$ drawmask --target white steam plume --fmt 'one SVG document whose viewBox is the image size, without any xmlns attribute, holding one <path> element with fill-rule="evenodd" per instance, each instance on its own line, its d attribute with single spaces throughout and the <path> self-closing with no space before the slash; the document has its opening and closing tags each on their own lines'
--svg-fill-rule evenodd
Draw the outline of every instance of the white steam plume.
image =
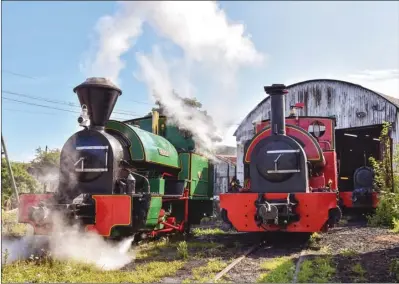
<svg viewBox="0 0 399 284">
<path fill-rule="evenodd" d="M 210 137 L 214 136 L 216 130 L 205 121 L 203 115 L 183 106 L 182 102 L 175 98 L 172 90 L 176 90 L 180 97 L 194 97 L 194 91 L 201 86 L 206 86 L 207 91 L 202 90 L 198 97 L 213 118 L 220 132 L 225 132 L 227 126 L 234 118 L 231 110 L 238 106 L 234 99 L 237 72 L 244 66 L 259 65 L 264 62 L 264 56 L 257 51 L 249 36 L 244 34 L 244 25 L 231 23 L 215 1 L 162 1 L 158 2 L 152 1 L 143 2 L 138 1 L 130 2 L 118 2 L 119 10 L 112 16 L 102 17 L 98 22 L 96 29 L 98 36 L 98 44 L 94 59 L 87 62 L 87 76 L 106 76 L 115 82 L 119 82 L 119 75 L 125 64 L 120 57 L 133 48 L 136 40 L 141 36 L 143 24 L 147 24 L 161 37 L 173 43 L 183 51 L 183 57 L 177 60 L 172 60 L 166 57 L 159 46 L 153 48 L 153 55 L 147 55 L 137 52 L 137 61 L 140 67 L 138 78 L 147 85 L 150 95 L 164 105 L 167 115 L 171 116 L 177 125 L 192 132 L 200 146 L 207 150 L 212 150 L 214 143 Z"/>
<path fill-rule="evenodd" d="M 69 226 L 56 213 L 53 217 L 53 221 L 55 225 L 52 232 L 49 236 L 25 236 L 20 239 L 8 239 L 2 236 L 2 263 L 11 263 L 20 260 L 24 260 L 33 256 L 39 257 L 46 252 L 54 259 L 63 260 L 72 260 L 78 262 L 91 264 L 95 265 L 98 269 L 107 270 L 113 270 L 122 268 L 134 259 L 134 254 L 128 252 L 134 237 L 130 237 L 116 244 L 112 244 L 104 240 L 103 237 L 93 232 L 85 232 L 78 226 Z"/>
<path fill-rule="evenodd" d="M 108 270 L 119 269 L 129 263 L 134 259 L 134 255 L 128 252 L 132 242 L 133 238 L 126 239 L 115 245 L 105 241 L 103 237 L 93 232 L 86 232 L 79 226 L 75 225 L 71 226 L 58 214 L 54 212 L 51 215 L 53 226 L 53 230 L 49 236 L 25 236 L 20 239 L 12 239 L 2 236 L 2 263 L 7 260 L 7 263 L 30 258 L 33 255 L 37 256 L 43 253 L 42 249 L 50 253 L 53 258 L 61 260 L 71 260 L 93 264 L 99 269 Z M 38 180 L 42 182 L 51 181 L 58 186 L 59 176 L 60 178 L 58 167 L 47 167 L 44 171 L 40 172 L 35 175 Z M 66 195 L 68 190 L 73 190 L 77 182 L 76 175 L 71 171 L 64 171 L 63 180 L 63 191 Z M 67 153 L 61 161 L 61 168 L 66 169 L 79 158 L 73 148 L 63 148 Z M 74 141 L 70 141 L 69 145 L 75 145 Z"/>
</svg>

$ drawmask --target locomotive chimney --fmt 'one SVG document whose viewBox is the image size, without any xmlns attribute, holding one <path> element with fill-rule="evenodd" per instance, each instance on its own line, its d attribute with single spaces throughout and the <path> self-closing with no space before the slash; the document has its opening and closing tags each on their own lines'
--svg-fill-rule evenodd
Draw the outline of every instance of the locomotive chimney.
<svg viewBox="0 0 399 284">
<path fill-rule="evenodd" d="M 274 84 L 271 86 L 265 86 L 264 88 L 265 92 L 271 96 L 271 122 L 270 124 L 272 128 L 272 133 L 275 135 L 286 135 L 285 124 L 285 94 L 289 92 L 286 90 L 286 86 L 282 84 Z"/>
<path fill-rule="evenodd" d="M 83 110 L 85 105 L 86 106 L 89 119 L 90 119 L 90 123 L 89 127 L 92 128 L 103 129 L 113 110 L 115 105 L 118 98 L 122 93 L 120 89 L 110 81 L 108 79 L 95 77 L 93 78 L 89 78 L 84 82 L 73 89 L 74 92 L 76 92 Z M 82 116 L 77 120 L 82 124 Z"/>
</svg>

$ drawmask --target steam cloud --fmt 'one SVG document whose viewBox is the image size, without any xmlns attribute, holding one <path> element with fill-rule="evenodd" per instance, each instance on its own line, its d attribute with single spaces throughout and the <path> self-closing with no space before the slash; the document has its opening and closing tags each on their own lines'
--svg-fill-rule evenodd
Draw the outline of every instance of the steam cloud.
<svg viewBox="0 0 399 284">
<path fill-rule="evenodd" d="M 20 239 L 15 240 L 7 239 L 2 237 L 2 263 L 9 263 L 30 258 L 32 255 L 39 256 L 45 251 L 50 252 L 51 257 L 60 260 L 71 260 L 83 263 L 93 264 L 98 268 L 104 270 L 113 270 L 122 268 L 134 259 L 134 255 L 128 252 L 134 237 L 123 240 L 117 244 L 112 244 L 106 241 L 99 235 L 93 232 L 85 232 L 77 226 L 68 226 L 59 215 L 53 215 L 53 221 L 55 225 L 50 236 L 26 236 Z"/>
<path fill-rule="evenodd" d="M 139 66 L 139 71 L 135 76 L 147 85 L 150 96 L 164 105 L 166 114 L 180 127 L 188 130 L 192 133 L 202 149 L 211 153 L 215 145 L 213 137 L 218 134 L 226 132 L 226 128 L 232 121 L 232 109 L 237 107 L 233 100 L 236 89 L 236 75 L 242 67 L 263 64 L 264 56 L 257 51 L 249 36 L 244 34 L 244 26 L 240 24 L 234 24 L 229 21 L 224 11 L 219 8 L 215 1 L 199 1 L 195 2 L 173 1 L 147 2 L 135 1 L 133 2 L 118 2 L 119 8 L 114 15 L 102 17 L 98 22 L 96 28 L 98 38 L 95 55 L 87 61 L 85 67 L 87 76 L 98 76 L 107 77 L 118 84 L 120 72 L 126 66 L 120 57 L 133 48 L 136 42 L 143 33 L 143 27 L 146 23 L 161 37 L 171 42 L 183 52 L 183 58 L 172 58 L 158 45 L 153 46 L 153 52 L 149 55 L 137 52 L 136 59 Z M 215 122 L 216 129 L 210 124 L 202 113 L 184 105 L 174 94 L 173 89 L 182 97 L 194 97 L 196 90 L 194 86 L 206 86 L 199 97 L 200 101 L 205 104 Z"/>
<path fill-rule="evenodd" d="M 72 226 L 65 221 L 60 214 L 52 211 L 51 216 L 53 227 L 52 231 L 49 236 L 27 235 L 20 239 L 10 239 L 2 236 L 2 263 L 6 262 L 9 263 L 19 260 L 24 260 L 33 256 L 42 255 L 45 251 L 50 253 L 53 258 L 60 260 L 71 260 L 86 263 L 93 264 L 98 268 L 104 270 L 112 270 L 121 268 L 132 261 L 134 259 L 134 255 L 128 252 L 133 240 L 133 236 L 124 240 L 117 244 L 112 244 L 104 240 L 103 237 L 93 232 L 86 232 L 81 227 L 76 224 Z M 61 166 L 62 172 L 60 176 L 60 169 L 56 167 L 46 167 L 44 171 L 38 172 L 35 176 L 38 181 L 43 182 L 52 182 L 49 184 L 58 186 L 58 182 L 62 176 L 63 194 L 73 195 L 77 182 L 76 176 L 70 167 L 78 158 L 72 148 L 65 148 L 62 150 L 67 152 L 61 160 Z M 47 188 L 47 190 L 53 191 L 55 188 Z M 68 145 L 75 145 L 75 142 Z"/>
</svg>

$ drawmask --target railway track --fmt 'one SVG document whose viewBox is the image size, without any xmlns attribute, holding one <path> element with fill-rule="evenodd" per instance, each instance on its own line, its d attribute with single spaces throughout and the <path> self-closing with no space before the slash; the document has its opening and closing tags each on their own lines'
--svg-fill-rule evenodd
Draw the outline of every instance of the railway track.
<svg viewBox="0 0 399 284">
<path fill-rule="evenodd" d="M 242 255 L 238 258 L 233 261 L 233 262 L 220 272 L 217 274 L 213 280 L 213 282 L 215 282 L 222 278 L 227 273 L 234 267 L 238 264 L 250 254 L 257 250 L 258 249 L 263 245 L 264 245 L 264 241 L 260 243 L 255 245 L 250 248 Z"/>
<path fill-rule="evenodd" d="M 241 255 L 232 261 L 228 266 L 218 273 L 217 273 L 212 282 L 215 283 L 221 279 L 229 273 L 233 269 L 242 262 L 248 257 L 255 253 L 260 249 L 267 250 L 262 253 L 266 252 L 266 257 L 269 253 L 272 257 L 277 253 L 272 249 L 276 248 L 270 242 L 263 240 L 262 241 L 254 245 L 249 248 Z M 299 272 L 301 264 L 306 256 L 305 251 L 305 247 L 301 245 L 300 252 L 296 254 L 298 254 L 298 259 L 295 265 L 295 272 L 293 280 L 293 284 L 297 282 L 297 275 Z"/>
</svg>

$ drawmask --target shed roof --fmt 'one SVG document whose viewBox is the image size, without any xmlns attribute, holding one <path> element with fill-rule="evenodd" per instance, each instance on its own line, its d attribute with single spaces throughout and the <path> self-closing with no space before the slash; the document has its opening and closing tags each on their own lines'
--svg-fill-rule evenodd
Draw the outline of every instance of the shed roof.
<svg viewBox="0 0 399 284">
<path fill-rule="evenodd" d="M 360 85 L 345 81 L 332 79 L 311 79 L 313 80 L 308 80 L 295 83 L 287 86 L 287 89 L 291 88 L 298 85 L 316 82 L 332 82 L 345 84 L 355 86 L 361 88 L 365 90 L 373 93 L 383 98 L 393 105 L 397 107 L 399 110 L 399 99 L 394 97 L 390 96 L 371 90 Z M 251 110 L 241 122 L 240 124 L 235 131 L 233 135 L 236 136 L 237 132 L 237 130 L 241 127 L 243 122 L 261 105 L 265 103 L 270 97 L 271 96 L 267 96 Z"/>
</svg>

